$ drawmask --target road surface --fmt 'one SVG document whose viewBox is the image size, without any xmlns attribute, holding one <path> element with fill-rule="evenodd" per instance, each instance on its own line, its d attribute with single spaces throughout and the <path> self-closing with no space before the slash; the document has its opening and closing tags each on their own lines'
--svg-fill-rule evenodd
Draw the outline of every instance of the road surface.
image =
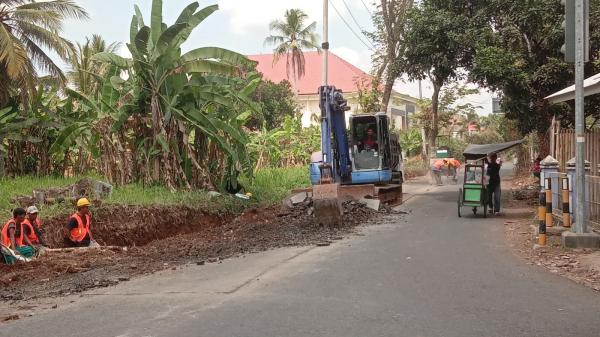
<svg viewBox="0 0 600 337">
<path fill-rule="evenodd" d="M 402 207 L 411 211 L 408 215 L 388 217 L 383 223 L 365 229 L 363 235 L 340 241 L 328 247 L 309 247 L 276 250 L 204 266 L 192 266 L 179 270 L 160 273 L 82 295 L 41 302 L 40 307 L 58 304 L 57 308 L 38 312 L 34 316 L 0 325 L 0 336 L 46 337 L 51 336 L 116 336 L 127 337 L 150 336 L 254 336 L 258 337 L 277 336 L 457 336 L 600 336 L 600 295 L 589 289 L 525 263 L 513 254 L 504 242 L 503 219 L 456 218 L 456 186 L 434 187 L 410 200 Z M 426 186 L 416 186 L 423 192 Z"/>
</svg>

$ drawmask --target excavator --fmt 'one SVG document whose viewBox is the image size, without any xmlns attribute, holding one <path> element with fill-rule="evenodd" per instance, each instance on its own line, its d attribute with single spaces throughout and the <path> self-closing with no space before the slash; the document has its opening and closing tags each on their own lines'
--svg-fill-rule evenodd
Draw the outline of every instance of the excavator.
<svg viewBox="0 0 600 337">
<path fill-rule="evenodd" d="M 375 202 L 391 205 L 400 203 L 402 199 L 402 184 L 403 180 L 401 150 L 397 137 L 390 134 L 388 116 L 383 112 L 368 114 L 351 115 L 349 119 L 349 129 L 347 129 L 345 114 L 350 108 L 340 89 L 328 84 L 328 57 L 329 53 L 328 30 L 328 0 L 323 0 L 323 41 L 322 45 L 323 69 L 323 83 L 318 92 L 320 99 L 321 151 L 311 155 L 310 174 L 312 188 L 305 192 L 312 193 L 314 216 L 319 223 L 330 226 L 341 224 L 343 212 L 342 203 L 348 199 L 370 199 Z"/>
<path fill-rule="evenodd" d="M 346 127 L 345 112 L 350 109 L 341 91 L 332 86 L 324 85 L 319 88 L 321 119 L 321 152 L 314 153 L 311 157 L 310 170 L 314 215 L 319 223 L 327 225 L 341 224 L 343 212 L 342 202 L 349 199 L 378 199 L 381 203 L 391 205 L 399 204 L 402 200 L 402 187 L 403 179 L 401 151 L 397 136 L 390 134 L 388 116 L 383 112 L 353 115 L 349 116 L 349 128 Z"/>
</svg>

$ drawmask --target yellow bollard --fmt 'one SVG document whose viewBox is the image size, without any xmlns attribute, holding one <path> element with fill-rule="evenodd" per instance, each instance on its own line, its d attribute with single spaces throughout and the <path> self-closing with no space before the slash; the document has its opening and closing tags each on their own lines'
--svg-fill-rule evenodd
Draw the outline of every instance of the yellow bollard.
<svg viewBox="0 0 600 337">
<path fill-rule="evenodd" d="M 562 178 L 562 207 L 563 215 L 562 213 L 563 222 L 563 226 L 568 228 L 571 227 L 570 209 L 569 196 L 569 179 L 567 178 Z"/>
<path fill-rule="evenodd" d="M 552 201 L 551 179 L 552 178 L 546 178 L 545 181 L 545 185 L 546 215 L 545 221 L 546 225 L 546 227 L 552 227 L 553 225 Z"/>
<path fill-rule="evenodd" d="M 539 197 L 538 215 L 539 225 L 539 230 L 538 243 L 541 247 L 546 245 L 546 222 L 545 224 L 546 218 L 546 196 L 545 192 L 540 192 Z"/>
</svg>

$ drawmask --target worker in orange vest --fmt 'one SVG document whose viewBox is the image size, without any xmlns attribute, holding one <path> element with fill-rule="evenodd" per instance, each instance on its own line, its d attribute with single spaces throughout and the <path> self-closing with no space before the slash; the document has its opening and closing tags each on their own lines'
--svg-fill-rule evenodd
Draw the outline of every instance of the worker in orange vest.
<svg viewBox="0 0 600 337">
<path fill-rule="evenodd" d="M 38 215 L 39 211 L 36 206 L 31 206 L 27 208 L 27 217 L 24 221 L 24 224 L 27 228 L 28 235 L 29 239 L 33 245 L 38 245 L 47 246 L 43 238 L 43 233 L 41 227 L 41 221 Z"/>
<path fill-rule="evenodd" d="M 436 183 L 439 186 L 443 185 L 441 176 L 442 172 L 443 169 L 445 165 L 445 161 L 441 160 L 436 160 L 431 167 L 431 171 Z"/>
<path fill-rule="evenodd" d="M 448 171 L 448 176 L 452 176 L 453 181 L 456 182 L 457 180 L 457 172 L 459 168 L 460 170 L 461 164 L 459 160 L 452 158 L 447 161 Z"/>
<path fill-rule="evenodd" d="M 2 246 L 10 249 L 14 255 L 20 255 L 27 258 L 32 257 L 36 253 L 28 236 L 28 228 L 24 224 L 26 212 L 23 208 L 17 208 L 13 210 L 13 218 L 9 219 L 2 228 L 1 235 Z M 2 251 L 5 261 L 10 264 L 15 262 L 14 256 L 13 256 L 3 249 Z"/>
<path fill-rule="evenodd" d="M 95 247 L 100 246 L 94 241 L 91 229 L 91 215 L 89 211 L 89 207 L 91 204 L 87 198 L 82 198 L 77 201 L 77 212 L 70 217 L 67 225 L 68 233 L 68 238 L 67 242 L 74 247 Z"/>
</svg>

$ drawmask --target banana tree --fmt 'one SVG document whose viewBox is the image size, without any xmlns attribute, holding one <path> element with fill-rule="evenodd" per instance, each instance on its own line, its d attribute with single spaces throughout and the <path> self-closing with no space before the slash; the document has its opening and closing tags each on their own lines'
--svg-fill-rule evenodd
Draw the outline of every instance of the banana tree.
<svg viewBox="0 0 600 337">
<path fill-rule="evenodd" d="M 25 130 L 38 123 L 38 119 L 20 116 L 17 109 L 11 106 L 1 109 L 0 110 L 0 176 L 5 176 L 5 160 L 9 145 L 10 142 L 31 142 L 35 143 L 41 141 L 41 139 L 29 135 Z"/>
<path fill-rule="evenodd" d="M 198 161 L 201 157 L 195 144 L 216 146 L 226 159 L 228 170 L 239 171 L 251 168 L 245 149 L 247 139 L 242 129 L 239 116 L 257 108 L 247 97 L 259 83 L 257 78 L 247 77 L 243 70 L 254 67 L 254 63 L 241 54 L 217 47 L 202 47 L 183 53 L 181 47 L 195 28 L 219 8 L 215 5 L 200 9 L 198 2 L 194 2 L 187 6 L 172 25 L 164 24 L 162 14 L 163 0 L 153 0 L 150 23 L 146 24 L 137 5 L 130 25 L 130 41 L 127 45 L 132 57 L 125 58 L 113 53 L 99 53 L 94 56 L 95 60 L 108 63 L 127 72 L 129 78 L 125 81 L 118 76 L 113 76 L 110 80 L 113 84 L 128 88 L 120 98 L 119 115 L 116 119 L 115 129 L 123 128 L 133 119 L 140 128 L 137 143 L 145 147 L 144 153 L 151 157 L 149 170 L 144 180 L 153 183 L 161 183 L 173 188 L 179 186 L 202 185 L 197 178 L 198 172 L 207 168 Z M 243 87 L 228 82 L 232 79 L 243 77 L 245 83 Z"/>
</svg>

